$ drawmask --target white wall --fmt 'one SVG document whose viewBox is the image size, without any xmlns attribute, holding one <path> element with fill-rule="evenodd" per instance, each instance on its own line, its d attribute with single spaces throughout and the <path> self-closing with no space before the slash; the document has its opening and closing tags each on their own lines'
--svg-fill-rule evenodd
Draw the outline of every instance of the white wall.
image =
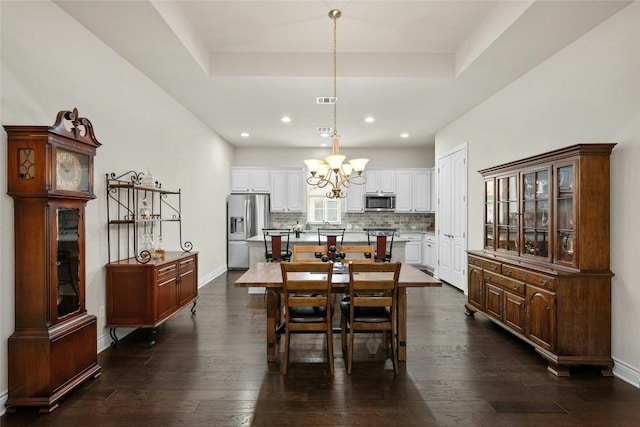
<svg viewBox="0 0 640 427">
<path fill-rule="evenodd" d="M 360 158 L 370 158 L 367 168 L 407 168 L 420 167 L 425 168 L 434 166 L 434 146 L 424 147 L 414 148 L 404 148 L 374 149 L 341 148 L 339 152 L 349 159 Z M 307 149 L 303 148 L 285 149 L 266 148 L 262 149 L 248 149 L 236 148 L 234 155 L 233 166 L 266 166 L 273 167 L 296 166 L 304 167 L 304 159 L 314 158 L 322 159 L 330 154 L 331 150 L 330 147 Z"/>
<path fill-rule="evenodd" d="M 146 171 L 147 167 L 169 189 L 182 188 L 183 238 L 193 242 L 195 251 L 199 251 L 199 285 L 203 284 L 226 269 L 226 231 L 219 225 L 226 223 L 226 196 L 229 186 L 229 169 L 232 158 L 232 148 L 179 104 L 54 4 L 49 2 L 34 2 L 1 2 L 1 120 L 3 125 L 52 125 L 58 111 L 77 107 L 81 116 L 91 120 L 98 140 L 102 143 L 95 160 L 95 192 L 97 199 L 89 202 L 86 209 L 87 307 L 89 313 L 97 315 L 99 306 L 105 306 L 105 277 L 104 266 L 107 262 L 105 174 L 110 172 L 123 173 L 129 170 Z M 6 193 L 6 172 L 0 175 L 0 365 L 0 413 L 7 395 L 7 339 L 14 330 L 14 310 L 13 201 Z M 98 319 L 99 348 L 109 345 L 109 340 L 103 319 Z M 1 131 L 0 169 L 6 171 L 6 133 Z M 165 249 L 179 250 L 178 242 L 164 241 Z"/>
<path fill-rule="evenodd" d="M 615 361 L 614 373 L 637 386 L 640 380 L 640 278 L 637 269 L 640 230 L 637 219 L 640 202 L 637 187 L 640 180 L 640 50 L 640 3 L 635 2 L 441 131 L 436 136 L 436 156 L 468 140 L 469 154 L 469 197 L 468 210 L 469 250 L 482 248 L 482 182 L 477 170 L 577 143 L 588 142 L 618 142 L 611 157 L 611 268 L 614 273 L 612 296 L 612 355 Z"/>
</svg>

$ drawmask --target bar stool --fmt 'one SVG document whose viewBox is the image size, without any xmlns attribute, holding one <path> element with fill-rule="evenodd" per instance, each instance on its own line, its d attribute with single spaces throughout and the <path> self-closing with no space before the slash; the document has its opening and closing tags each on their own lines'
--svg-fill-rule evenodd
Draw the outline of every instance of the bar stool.
<svg viewBox="0 0 640 427">
<path fill-rule="evenodd" d="M 337 247 L 342 245 L 345 231 L 345 228 L 318 228 L 318 245 L 326 244 L 327 249 L 327 253 L 330 259 L 332 252 L 328 250 L 332 245 Z"/>
<path fill-rule="evenodd" d="M 267 262 L 291 261 L 292 252 L 289 249 L 290 229 L 275 229 L 263 229 L 263 233 L 265 246 L 265 257 Z"/>
<path fill-rule="evenodd" d="M 375 262 L 391 262 L 392 256 L 392 250 L 395 233 L 398 229 L 388 228 L 368 228 L 364 230 L 367 232 L 367 237 L 369 245 L 373 245 L 376 249 L 373 255 Z M 372 243 L 373 237 L 376 241 Z"/>
</svg>

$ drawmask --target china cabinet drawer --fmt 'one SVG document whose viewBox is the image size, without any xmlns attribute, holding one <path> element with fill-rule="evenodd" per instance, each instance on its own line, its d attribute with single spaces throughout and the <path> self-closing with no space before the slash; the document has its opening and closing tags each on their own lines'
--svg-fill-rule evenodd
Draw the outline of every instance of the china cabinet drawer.
<svg viewBox="0 0 640 427">
<path fill-rule="evenodd" d="M 556 278 L 516 267 L 506 264 L 502 264 L 502 274 L 511 278 L 521 280 L 527 283 L 535 285 L 545 289 L 555 291 L 557 286 L 557 282 Z"/>
<path fill-rule="evenodd" d="M 525 295 L 525 283 L 511 279 L 507 277 L 486 271 L 485 271 L 483 276 L 485 281 L 497 285 L 514 293 L 521 295 Z"/>
<path fill-rule="evenodd" d="M 501 263 L 495 262 L 489 260 L 478 258 L 469 255 L 468 262 L 469 264 L 495 273 L 501 273 Z"/>
</svg>

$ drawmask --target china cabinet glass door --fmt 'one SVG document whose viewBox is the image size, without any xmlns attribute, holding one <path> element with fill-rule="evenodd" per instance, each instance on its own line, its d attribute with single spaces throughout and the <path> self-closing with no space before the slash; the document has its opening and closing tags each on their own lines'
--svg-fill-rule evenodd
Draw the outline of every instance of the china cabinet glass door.
<svg viewBox="0 0 640 427">
<path fill-rule="evenodd" d="M 484 222 L 485 226 L 484 239 L 484 247 L 491 250 L 495 250 L 494 226 L 495 222 L 494 210 L 495 196 L 495 182 L 493 179 L 485 180 L 484 187 L 485 194 L 484 201 Z"/>
<path fill-rule="evenodd" d="M 496 202 L 497 216 L 497 226 L 498 242 L 497 249 L 502 250 L 518 252 L 518 180 L 516 174 L 511 176 L 501 177 L 497 179 L 497 198 Z"/>
<path fill-rule="evenodd" d="M 57 208 L 57 285 L 56 289 L 57 293 L 57 317 L 61 318 L 71 313 L 78 311 L 80 307 L 79 275 L 80 269 L 79 238 L 79 226 L 80 211 L 76 208 Z"/>
<path fill-rule="evenodd" d="M 565 263 L 571 265 L 575 264 L 574 255 L 575 240 L 574 227 L 575 218 L 574 213 L 574 168 L 573 164 L 556 166 L 555 174 L 556 178 L 556 232 L 555 259 L 560 263 Z"/>
<path fill-rule="evenodd" d="M 538 257 L 550 259 L 549 246 L 550 214 L 550 173 L 549 169 L 543 169 L 522 174 L 522 186 L 523 190 L 522 201 L 522 226 L 521 253 L 527 256 Z"/>
</svg>

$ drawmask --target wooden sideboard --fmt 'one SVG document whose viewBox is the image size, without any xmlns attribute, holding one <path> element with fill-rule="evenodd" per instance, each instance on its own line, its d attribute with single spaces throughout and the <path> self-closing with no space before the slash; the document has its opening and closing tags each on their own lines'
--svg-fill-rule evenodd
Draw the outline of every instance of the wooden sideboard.
<svg viewBox="0 0 640 427">
<path fill-rule="evenodd" d="M 488 318 L 533 346 L 537 352 L 549 362 L 548 370 L 558 376 L 569 376 L 569 367 L 577 365 L 598 365 L 604 375 L 612 375 L 611 340 L 611 281 L 609 241 L 609 181 L 610 177 L 609 156 L 615 144 L 580 144 L 481 171 L 484 181 L 484 249 L 469 251 L 468 264 L 468 291 L 467 314 L 484 313 Z"/>
<path fill-rule="evenodd" d="M 194 312 L 198 292 L 197 283 L 198 271 L 198 263 L 197 252 L 166 252 L 163 259 L 153 259 L 145 264 L 138 262 L 135 258 L 131 258 L 110 263 L 106 265 L 107 277 L 107 327 L 114 328 L 121 327 L 144 328 L 154 329 L 189 304 L 193 304 L 192 312 Z M 116 343 L 117 338 L 113 329 L 111 335 Z"/>
</svg>

